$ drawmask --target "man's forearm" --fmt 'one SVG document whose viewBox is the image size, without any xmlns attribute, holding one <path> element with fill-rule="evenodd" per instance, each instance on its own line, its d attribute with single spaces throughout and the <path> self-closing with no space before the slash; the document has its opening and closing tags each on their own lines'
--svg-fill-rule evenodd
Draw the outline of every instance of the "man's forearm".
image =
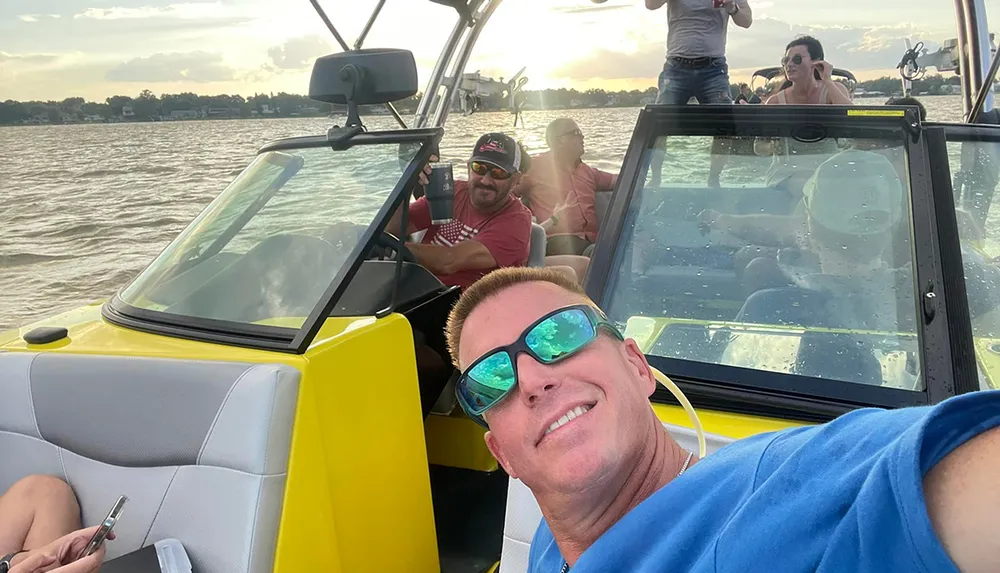
<svg viewBox="0 0 1000 573">
<path fill-rule="evenodd" d="M 450 247 L 438 245 L 407 243 L 406 245 L 420 264 L 436 275 L 449 275 L 462 270 L 490 269 L 496 266 L 496 261 L 488 249 L 483 245 L 473 240 L 467 240 Z"/>
<path fill-rule="evenodd" d="M 795 228 L 801 225 L 801 220 L 793 216 L 765 214 L 739 215 L 730 215 L 726 214 L 720 216 L 713 225 L 714 228 L 726 231 L 751 243 L 767 246 L 781 247 L 795 245 Z"/>
<path fill-rule="evenodd" d="M 739 11 L 734 15 L 732 17 L 733 22 L 738 26 L 744 28 L 749 28 L 752 23 L 752 11 L 749 5 L 739 6 Z"/>
<path fill-rule="evenodd" d="M 664 5 L 668 0 L 645 0 L 645 4 L 647 9 L 652 10 L 658 9 Z"/>
<path fill-rule="evenodd" d="M 386 226 L 385 231 L 386 232 L 398 238 L 403 238 L 412 234 L 417 231 L 411 220 L 407 220 L 407 229 L 405 233 L 402 232 L 402 205 L 400 205 L 393 214 Z"/>
</svg>

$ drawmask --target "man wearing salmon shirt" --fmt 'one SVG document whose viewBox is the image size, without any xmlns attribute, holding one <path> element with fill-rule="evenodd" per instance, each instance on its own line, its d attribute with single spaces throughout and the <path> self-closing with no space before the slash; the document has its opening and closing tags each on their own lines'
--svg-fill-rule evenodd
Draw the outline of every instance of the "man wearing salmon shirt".
<svg viewBox="0 0 1000 573">
<path fill-rule="evenodd" d="M 526 265 L 529 254 L 531 227 L 531 214 L 510 192 L 520 181 L 529 159 L 514 139 L 502 133 L 487 133 L 478 140 L 468 163 L 469 181 L 455 180 L 453 221 L 442 225 L 432 224 L 429 206 L 424 196 L 410 204 L 406 236 L 423 230 L 427 231 L 419 243 L 407 242 L 407 246 L 419 263 L 433 273 L 446 285 L 466 288 L 490 271 L 501 267 Z M 400 234 L 401 211 L 397 211 L 385 230 L 398 238 Z"/>
<path fill-rule="evenodd" d="M 618 176 L 592 167 L 581 161 L 584 154 L 584 136 L 574 120 L 567 118 L 558 118 L 547 125 L 546 138 L 550 150 L 532 158 L 532 168 L 530 174 L 526 174 L 515 190 L 547 233 L 547 255 L 589 255 L 596 241 L 599 223 L 594 201 L 597 191 L 611 191 Z"/>
</svg>

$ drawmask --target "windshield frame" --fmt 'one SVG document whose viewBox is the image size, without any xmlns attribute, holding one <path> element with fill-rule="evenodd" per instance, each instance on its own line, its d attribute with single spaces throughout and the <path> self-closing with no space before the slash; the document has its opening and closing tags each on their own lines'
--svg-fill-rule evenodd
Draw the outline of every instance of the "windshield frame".
<svg viewBox="0 0 1000 573">
<path fill-rule="evenodd" d="M 964 289 L 956 293 L 944 276 L 951 265 L 941 263 L 943 257 L 956 257 L 961 271 L 960 245 L 956 236 L 946 231 L 956 225 L 954 209 L 949 214 L 940 204 L 952 191 L 946 153 L 927 147 L 934 142 L 912 108 L 881 106 L 685 106 L 647 105 L 639 114 L 584 286 L 587 294 L 603 308 L 610 304 L 625 248 L 620 243 L 627 225 L 634 216 L 633 200 L 645 174 L 644 161 L 659 136 L 744 136 L 787 137 L 809 126 L 823 130 L 825 137 L 846 138 L 885 137 L 899 138 L 902 132 L 910 182 L 910 203 L 915 295 L 921 310 L 915 315 L 921 348 L 921 372 L 925 386 L 924 392 L 858 384 L 652 355 L 645 356 L 651 365 L 672 376 L 696 406 L 822 422 L 858 407 L 899 407 L 935 403 L 971 388 L 967 382 L 956 384 L 958 376 L 975 378 L 975 361 L 968 352 L 951 352 L 972 347 L 971 327 L 961 308 L 951 314 L 952 306 L 965 305 Z M 658 388 L 651 397 L 654 402 L 676 403 L 670 393 Z M 964 324 L 948 327 L 952 319 Z M 931 168 L 931 155 L 938 159 Z"/>
<path fill-rule="evenodd" d="M 421 146 L 406 168 L 345 263 L 334 277 L 299 328 L 249 324 L 224 320 L 172 314 L 133 306 L 122 299 L 121 294 L 141 273 L 115 293 L 102 307 L 102 316 L 111 323 L 132 329 L 171 337 L 257 349 L 297 354 L 305 353 L 328 316 L 362 264 L 364 255 L 383 231 L 391 215 L 402 202 L 409 199 L 422 165 L 426 163 L 443 136 L 444 128 L 421 128 L 360 133 L 333 149 L 329 135 L 297 136 L 269 142 L 258 149 L 256 156 L 273 151 L 285 151 L 329 147 L 331 153 L 359 146 L 416 143 Z M 244 224 L 253 218 L 254 213 L 245 213 L 238 218 L 244 219 Z M 257 205 L 258 210 L 268 202 Z M 162 250 L 168 249 L 172 239 Z"/>
</svg>

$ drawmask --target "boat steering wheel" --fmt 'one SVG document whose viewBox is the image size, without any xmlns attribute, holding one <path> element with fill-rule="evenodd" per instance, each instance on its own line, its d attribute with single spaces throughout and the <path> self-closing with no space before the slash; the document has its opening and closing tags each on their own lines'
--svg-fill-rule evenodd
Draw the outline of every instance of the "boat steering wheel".
<svg viewBox="0 0 1000 573">
<path fill-rule="evenodd" d="M 388 232 L 383 231 L 375 242 L 379 246 L 397 253 L 397 257 L 402 257 L 403 262 L 418 263 L 416 258 L 403 241 Z"/>
</svg>

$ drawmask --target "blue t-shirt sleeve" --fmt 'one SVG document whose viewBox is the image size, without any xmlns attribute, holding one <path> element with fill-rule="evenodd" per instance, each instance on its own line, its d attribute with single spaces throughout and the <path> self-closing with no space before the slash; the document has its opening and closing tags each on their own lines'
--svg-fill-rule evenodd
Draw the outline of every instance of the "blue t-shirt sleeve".
<svg viewBox="0 0 1000 573">
<path fill-rule="evenodd" d="M 1000 426 L 1000 391 L 973 393 L 949 399 L 936 406 L 893 410 L 857 410 L 824 425 L 777 433 L 761 458 L 754 480 L 755 492 L 730 523 L 718 546 L 720 566 L 730 558 L 736 563 L 756 552 L 761 555 L 779 551 L 787 565 L 818 572 L 901 570 L 935 572 L 957 571 L 930 524 L 921 481 L 928 470 L 957 447 L 990 428 Z"/>
</svg>

